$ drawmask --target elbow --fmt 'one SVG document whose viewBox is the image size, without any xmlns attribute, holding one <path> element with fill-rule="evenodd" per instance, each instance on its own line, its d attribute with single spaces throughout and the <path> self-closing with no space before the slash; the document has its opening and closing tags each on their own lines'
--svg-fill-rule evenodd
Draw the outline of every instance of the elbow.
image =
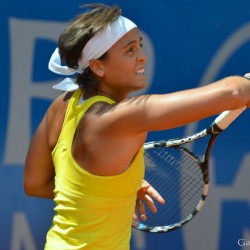
<svg viewBox="0 0 250 250">
<path fill-rule="evenodd" d="M 35 178 L 29 178 L 24 176 L 23 185 L 24 191 L 27 196 L 32 196 L 44 198 L 53 199 L 54 197 L 54 179 L 53 179 L 49 182 L 45 184 L 40 183 L 40 185 Z"/>
<path fill-rule="evenodd" d="M 34 176 L 31 176 L 26 173 L 25 175 L 24 173 L 23 184 L 23 188 L 26 195 L 31 196 L 37 196 L 37 194 L 36 193 L 39 188 L 38 183 L 35 177 L 34 179 Z"/>
<path fill-rule="evenodd" d="M 24 184 L 23 182 L 24 191 L 27 196 L 35 196 L 35 191 L 34 193 L 35 188 L 33 184 L 32 186 L 32 183 L 28 181 L 28 180 L 24 178 Z"/>
<path fill-rule="evenodd" d="M 226 85 L 225 91 L 226 89 L 227 93 L 228 99 L 227 97 L 229 109 L 231 109 L 231 110 L 239 108 L 246 105 L 248 103 L 250 94 L 250 87 L 249 80 L 245 79 L 241 77 L 234 76 L 229 78 L 230 80 L 229 85 Z"/>
</svg>

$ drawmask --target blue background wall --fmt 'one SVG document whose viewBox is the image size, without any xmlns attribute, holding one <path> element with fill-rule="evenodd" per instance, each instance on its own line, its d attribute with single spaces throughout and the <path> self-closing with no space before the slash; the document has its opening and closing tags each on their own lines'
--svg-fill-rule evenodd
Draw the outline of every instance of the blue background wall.
<svg viewBox="0 0 250 250">
<path fill-rule="evenodd" d="M 24 158 L 31 136 L 49 104 L 59 93 L 51 89 L 52 85 L 61 79 L 47 70 L 47 63 L 56 45 L 57 38 L 69 19 L 82 11 L 77 7 L 87 1 L 45 0 L 39 2 L 27 0 L 2 0 L 0 8 L 0 74 L 1 78 L 0 119 L 0 250 L 28 250 L 43 249 L 46 232 L 50 226 L 53 214 L 53 202 L 43 199 L 26 197 L 23 191 L 22 179 Z M 147 68 L 147 73 L 151 84 L 147 90 L 148 93 L 165 93 L 203 85 L 225 76 L 237 74 L 241 75 L 250 70 L 250 0 L 212 0 L 208 1 L 194 0 L 181 1 L 159 0 L 140 0 L 128 1 L 102 1 L 109 4 L 117 3 L 123 8 L 123 14 L 136 22 L 145 37 L 145 49 L 150 58 Z M 250 246 L 239 246 L 238 240 L 243 239 L 250 245 L 250 183 L 249 124 L 249 111 L 246 111 L 219 139 L 213 152 L 211 166 L 211 182 L 209 196 L 205 207 L 199 215 L 181 230 L 165 234 L 151 235 L 133 231 L 131 250 L 166 250 L 220 250 L 248 249 Z M 148 140 L 180 136 L 197 131 L 210 123 L 210 118 L 182 128 L 165 132 L 150 133 Z M 194 149 L 199 150 L 199 145 L 194 145 Z"/>
</svg>

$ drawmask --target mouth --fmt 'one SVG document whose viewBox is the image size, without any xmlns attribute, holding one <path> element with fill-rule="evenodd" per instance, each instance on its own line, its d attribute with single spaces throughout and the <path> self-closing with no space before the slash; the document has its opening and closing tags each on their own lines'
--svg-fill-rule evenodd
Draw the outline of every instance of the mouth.
<svg viewBox="0 0 250 250">
<path fill-rule="evenodd" d="M 142 69 L 138 69 L 140 70 L 136 71 L 136 75 L 144 75 L 144 68 Z"/>
</svg>

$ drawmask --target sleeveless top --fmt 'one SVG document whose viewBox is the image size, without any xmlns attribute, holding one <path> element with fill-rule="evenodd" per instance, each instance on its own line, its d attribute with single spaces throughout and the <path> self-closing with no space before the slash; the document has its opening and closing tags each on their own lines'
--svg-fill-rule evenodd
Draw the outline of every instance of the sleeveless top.
<svg viewBox="0 0 250 250">
<path fill-rule="evenodd" d="M 113 105 L 114 101 L 104 96 L 95 96 L 86 100 L 83 104 L 79 104 L 79 99 L 81 95 L 81 90 L 77 90 L 70 99 L 67 109 L 61 133 L 52 154 L 56 174 L 55 179 L 55 196 L 54 200 L 55 204 L 55 214 L 52 225 L 47 234 L 45 250 L 76 250 L 80 249 L 103 250 L 128 250 L 130 246 L 131 228 L 132 218 L 135 208 L 135 204 L 137 192 L 140 188 L 144 174 L 143 148 L 141 148 L 128 169 L 122 173 L 114 176 L 100 176 L 89 173 L 78 165 L 74 159 L 71 152 L 72 144 L 76 129 L 80 120 L 89 107 L 95 103 L 102 101 Z"/>
</svg>

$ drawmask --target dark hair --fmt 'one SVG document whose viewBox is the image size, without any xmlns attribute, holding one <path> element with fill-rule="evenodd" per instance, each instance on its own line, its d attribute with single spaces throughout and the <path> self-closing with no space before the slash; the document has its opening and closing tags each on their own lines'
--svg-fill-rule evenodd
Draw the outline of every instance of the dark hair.
<svg viewBox="0 0 250 250">
<path fill-rule="evenodd" d="M 58 45 L 61 58 L 65 63 L 69 67 L 73 68 L 78 69 L 78 60 L 84 47 L 91 37 L 108 25 L 118 19 L 121 14 L 121 9 L 117 6 L 110 6 L 102 4 L 89 4 L 81 6 L 88 9 L 82 14 L 78 16 L 69 23 L 68 27 L 64 30 L 59 38 Z M 85 69 L 83 74 L 77 75 L 76 80 L 80 87 L 84 89 L 84 92 L 91 96 L 97 93 L 98 85 L 98 81 L 89 67 Z M 103 60 L 107 57 L 106 53 L 98 59 Z"/>
</svg>

